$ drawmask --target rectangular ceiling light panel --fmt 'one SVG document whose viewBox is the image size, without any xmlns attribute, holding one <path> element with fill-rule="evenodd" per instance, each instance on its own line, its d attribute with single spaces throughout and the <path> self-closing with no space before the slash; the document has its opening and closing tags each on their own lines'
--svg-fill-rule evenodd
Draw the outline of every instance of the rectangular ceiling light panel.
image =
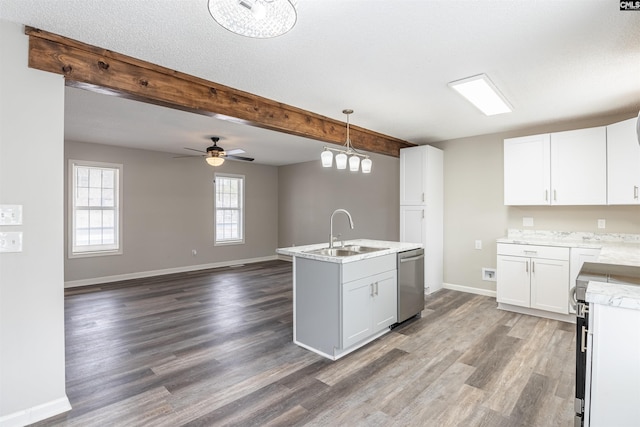
<svg viewBox="0 0 640 427">
<path fill-rule="evenodd" d="M 448 85 L 459 93 L 469 101 L 477 108 L 488 116 L 512 112 L 512 107 L 491 81 L 484 73 L 479 75 L 448 83 Z"/>
</svg>

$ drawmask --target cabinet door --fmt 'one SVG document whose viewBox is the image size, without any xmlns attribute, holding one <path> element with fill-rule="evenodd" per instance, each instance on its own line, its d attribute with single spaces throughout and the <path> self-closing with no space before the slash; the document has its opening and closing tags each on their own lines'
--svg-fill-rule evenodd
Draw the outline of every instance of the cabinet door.
<svg viewBox="0 0 640 427">
<path fill-rule="evenodd" d="M 373 312 L 373 332 L 377 332 L 397 322 L 397 283 L 396 270 L 379 275 L 375 280 L 374 287 Z"/>
<path fill-rule="evenodd" d="M 550 134 L 537 135 L 508 139 L 504 139 L 504 205 L 550 205 Z"/>
<path fill-rule="evenodd" d="M 552 205 L 605 205 L 607 201 L 607 190 L 606 131 L 605 127 L 597 127 L 556 133 L 551 133 L 551 169 Z"/>
<path fill-rule="evenodd" d="M 370 276 L 362 279 L 357 280 L 343 284 L 342 297 L 342 348 L 346 348 L 368 337 L 374 333 L 372 323 L 372 308 L 374 293 L 374 281 Z"/>
<path fill-rule="evenodd" d="M 610 125 L 606 127 L 607 137 L 607 162 L 608 184 L 608 204 L 612 205 L 621 204 L 631 205 L 640 203 L 640 145 L 637 140 L 636 129 L 637 117 L 628 120 Z"/>
<path fill-rule="evenodd" d="M 526 307 L 530 307 L 530 259 L 525 257 L 519 257 L 500 255 L 497 258 L 497 302 Z"/>
<path fill-rule="evenodd" d="M 424 226 L 425 228 L 425 208 L 422 206 L 400 206 L 400 241 L 411 243 L 426 243 L 423 241 L 425 234 Z"/>
<path fill-rule="evenodd" d="M 569 262 L 561 260 L 552 260 L 536 258 L 532 258 L 530 267 L 531 283 L 531 308 L 566 314 L 568 314 L 569 282 Z"/>
<path fill-rule="evenodd" d="M 404 148 L 400 150 L 400 205 L 419 205 L 425 203 L 425 178 L 426 152 L 423 147 L 418 146 L 414 147 Z"/>
</svg>

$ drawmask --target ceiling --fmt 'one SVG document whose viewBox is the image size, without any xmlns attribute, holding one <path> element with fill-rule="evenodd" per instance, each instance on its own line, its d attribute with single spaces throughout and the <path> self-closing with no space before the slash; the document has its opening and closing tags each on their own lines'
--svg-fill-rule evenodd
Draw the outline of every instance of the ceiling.
<svg viewBox="0 0 640 427">
<path fill-rule="evenodd" d="M 207 0 L 0 0 L 0 19 L 21 23 L 101 47 L 342 121 L 344 108 L 354 109 L 350 123 L 418 144 L 519 129 L 598 116 L 637 112 L 640 108 L 640 11 L 620 11 L 617 0 L 298 0 L 298 22 L 291 32 L 273 39 L 252 39 L 232 34 L 213 21 L 207 9 Z M 120 145 L 184 154 L 184 147 L 205 149 L 211 136 L 220 136 L 224 149 L 242 148 L 259 163 L 279 165 L 317 159 L 323 143 L 153 105 L 67 88 L 65 107 L 65 137 L 69 140 Z M 446 83 L 485 72 L 515 108 L 513 113 L 486 117 L 449 88 Z"/>
</svg>

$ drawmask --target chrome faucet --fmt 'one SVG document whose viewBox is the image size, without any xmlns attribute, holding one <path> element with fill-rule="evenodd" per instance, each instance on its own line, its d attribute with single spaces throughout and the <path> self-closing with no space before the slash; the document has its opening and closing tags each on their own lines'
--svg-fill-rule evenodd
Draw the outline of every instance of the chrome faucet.
<svg viewBox="0 0 640 427">
<path fill-rule="evenodd" d="M 336 209 L 332 214 L 330 220 L 330 231 L 329 248 L 333 248 L 334 239 L 333 232 L 333 220 L 334 216 L 336 213 L 341 212 L 347 215 L 351 229 L 354 229 L 354 226 L 352 218 L 349 212 L 344 209 Z"/>
</svg>

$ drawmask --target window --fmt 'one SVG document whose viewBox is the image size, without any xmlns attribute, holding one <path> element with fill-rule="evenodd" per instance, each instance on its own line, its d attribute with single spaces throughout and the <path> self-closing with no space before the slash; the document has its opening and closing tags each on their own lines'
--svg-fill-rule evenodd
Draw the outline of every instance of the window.
<svg viewBox="0 0 640 427">
<path fill-rule="evenodd" d="M 93 162 L 70 160 L 70 192 L 69 196 L 70 210 L 70 257 L 121 254 L 121 209 L 120 186 L 122 175 L 122 165 Z"/>
<path fill-rule="evenodd" d="M 244 176 L 237 175 L 215 174 L 215 244 L 244 243 L 244 213 L 243 209 L 244 201 Z"/>
</svg>

